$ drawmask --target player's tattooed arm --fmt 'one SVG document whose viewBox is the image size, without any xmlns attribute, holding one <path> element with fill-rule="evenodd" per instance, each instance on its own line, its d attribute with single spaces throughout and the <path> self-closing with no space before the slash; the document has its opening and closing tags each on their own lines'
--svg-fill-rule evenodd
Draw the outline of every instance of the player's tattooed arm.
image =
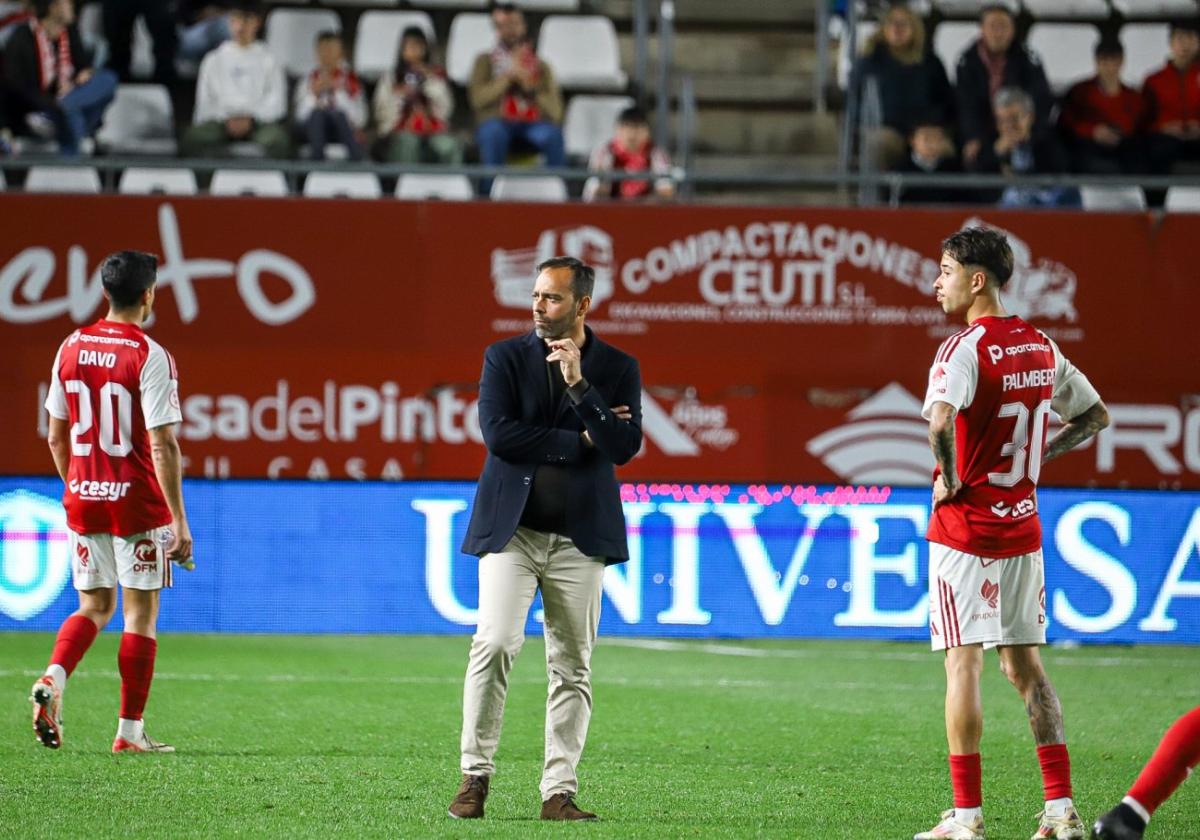
<svg viewBox="0 0 1200 840">
<path fill-rule="evenodd" d="M 1032 732 L 1038 746 L 1065 743 L 1061 704 L 1053 687 L 1047 678 L 1042 677 L 1029 688 L 1025 704 Z"/>
<path fill-rule="evenodd" d="M 1094 405 L 1067 423 L 1063 427 L 1048 444 L 1042 459 L 1044 464 L 1084 443 L 1101 430 L 1109 425 L 1109 416 L 1103 401 L 1097 401 Z"/>
<path fill-rule="evenodd" d="M 956 460 L 955 421 L 957 409 L 948 403 L 938 401 L 933 404 L 931 412 L 929 439 L 930 445 L 941 474 L 935 484 L 935 504 L 953 497 L 961 485 L 958 476 Z"/>
</svg>

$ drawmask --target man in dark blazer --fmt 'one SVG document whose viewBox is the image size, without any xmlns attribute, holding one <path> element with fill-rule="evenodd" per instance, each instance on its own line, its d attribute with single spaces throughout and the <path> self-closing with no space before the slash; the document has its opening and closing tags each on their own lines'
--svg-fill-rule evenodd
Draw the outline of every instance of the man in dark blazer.
<svg viewBox="0 0 1200 840">
<path fill-rule="evenodd" d="M 577 770 L 591 715 L 590 658 L 597 632 L 604 567 L 628 559 L 625 524 L 614 466 L 627 463 L 641 448 L 640 374 L 637 360 L 598 339 L 584 324 L 594 285 L 594 270 L 573 257 L 557 257 L 540 263 L 532 297 L 534 331 L 496 343 L 487 348 L 480 387 L 479 421 L 488 451 L 462 551 L 479 556 L 479 624 L 471 646 L 465 685 L 461 753 L 462 784 L 448 812 L 455 818 L 482 818 L 501 727 L 509 670 L 523 643 L 529 608 L 538 589 L 542 593 L 549 691 L 547 704 L 541 818 L 545 820 L 589 820 L 597 817 L 576 807 Z"/>
</svg>

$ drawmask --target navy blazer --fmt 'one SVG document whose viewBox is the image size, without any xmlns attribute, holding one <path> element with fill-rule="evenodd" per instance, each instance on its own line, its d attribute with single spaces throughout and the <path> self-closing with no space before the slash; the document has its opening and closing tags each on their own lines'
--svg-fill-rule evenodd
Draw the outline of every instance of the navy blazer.
<svg viewBox="0 0 1200 840">
<path fill-rule="evenodd" d="M 474 505 L 462 552 L 477 555 L 501 551 L 516 532 L 530 492 L 536 467 L 542 463 L 568 466 L 567 535 L 584 555 L 603 556 L 610 565 L 628 559 L 625 523 L 615 467 L 630 461 L 642 446 L 641 383 L 637 360 L 600 340 L 585 326 L 586 338 L 581 356 L 582 375 L 590 386 L 577 403 L 567 392 L 554 406 L 546 373 L 548 348 L 535 332 L 493 343 L 485 352 L 478 405 L 480 426 L 488 452 L 477 488 Z M 632 416 L 628 421 L 617 419 L 610 407 L 628 405 Z M 595 446 L 589 448 L 581 437 L 585 428 Z"/>
</svg>

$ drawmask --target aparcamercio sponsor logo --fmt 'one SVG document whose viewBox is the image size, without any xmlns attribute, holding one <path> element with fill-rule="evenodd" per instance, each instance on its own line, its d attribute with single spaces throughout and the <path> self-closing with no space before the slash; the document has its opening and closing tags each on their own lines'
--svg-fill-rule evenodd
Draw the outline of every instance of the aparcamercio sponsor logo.
<svg viewBox="0 0 1200 840">
<path fill-rule="evenodd" d="M 18 621 L 24 621 L 38 614 L 55 601 L 67 581 L 70 567 L 69 539 L 64 510 L 59 502 L 31 492 L 17 490 L 0 496 L 0 611 Z"/>
</svg>

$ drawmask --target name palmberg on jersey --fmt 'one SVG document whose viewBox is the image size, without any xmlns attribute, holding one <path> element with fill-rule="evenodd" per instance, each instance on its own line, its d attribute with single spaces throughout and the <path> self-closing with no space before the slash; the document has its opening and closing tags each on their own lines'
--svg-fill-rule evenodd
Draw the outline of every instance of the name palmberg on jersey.
<svg viewBox="0 0 1200 840">
<path fill-rule="evenodd" d="M 1046 387 L 1053 387 L 1055 383 L 1055 370 L 1051 368 L 1031 370 L 1002 375 L 1002 390 L 1007 391 Z"/>
</svg>

